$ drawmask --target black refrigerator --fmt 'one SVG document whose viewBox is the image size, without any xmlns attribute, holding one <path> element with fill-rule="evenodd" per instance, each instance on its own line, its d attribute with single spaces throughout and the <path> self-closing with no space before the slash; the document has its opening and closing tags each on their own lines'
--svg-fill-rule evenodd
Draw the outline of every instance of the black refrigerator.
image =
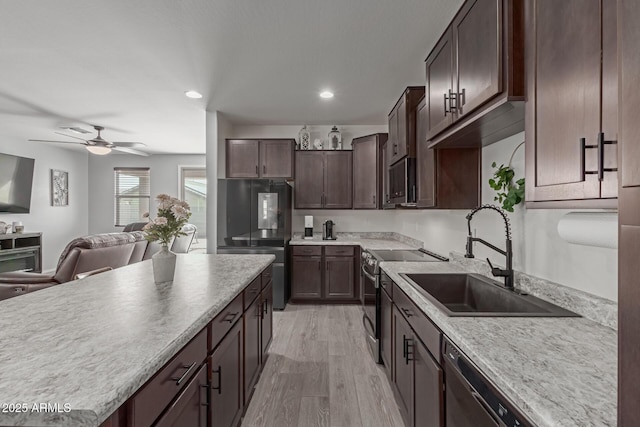
<svg viewBox="0 0 640 427">
<path fill-rule="evenodd" d="M 217 254 L 273 254 L 276 258 L 273 265 L 273 308 L 283 310 L 290 296 L 290 283 L 287 263 L 289 242 L 291 238 L 292 188 L 285 180 L 253 179 L 218 179 Z"/>
</svg>

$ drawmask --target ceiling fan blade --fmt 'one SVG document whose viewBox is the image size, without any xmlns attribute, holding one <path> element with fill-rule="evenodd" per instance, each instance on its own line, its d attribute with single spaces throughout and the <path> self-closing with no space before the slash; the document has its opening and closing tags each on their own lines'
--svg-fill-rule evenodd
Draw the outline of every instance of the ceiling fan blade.
<svg viewBox="0 0 640 427">
<path fill-rule="evenodd" d="M 78 139 L 79 140 L 87 142 L 86 141 L 86 140 L 82 138 L 77 137 L 58 132 L 53 132 L 56 134 L 64 136 L 70 138 Z"/>
<path fill-rule="evenodd" d="M 117 151 L 143 156 L 149 156 L 149 154 L 144 152 L 140 151 L 130 148 L 117 146 L 113 146 L 112 149 Z"/>
<path fill-rule="evenodd" d="M 139 142 L 114 142 L 111 144 L 113 144 L 120 147 L 142 147 L 146 146 L 146 144 Z"/>
<path fill-rule="evenodd" d="M 73 141 L 64 141 L 44 140 L 34 139 L 30 139 L 27 141 L 36 142 L 44 142 L 53 143 L 68 144 L 87 145 L 86 143 L 77 142 Z"/>
</svg>

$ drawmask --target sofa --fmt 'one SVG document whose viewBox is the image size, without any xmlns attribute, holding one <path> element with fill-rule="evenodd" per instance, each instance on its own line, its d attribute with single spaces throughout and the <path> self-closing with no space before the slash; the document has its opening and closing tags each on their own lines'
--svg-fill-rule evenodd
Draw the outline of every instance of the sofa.
<svg viewBox="0 0 640 427">
<path fill-rule="evenodd" d="M 78 275 L 86 275 L 96 271 L 103 271 L 109 268 L 114 269 L 150 258 L 157 248 L 146 240 L 143 232 L 137 231 L 133 232 L 126 232 L 108 233 L 89 235 L 75 239 L 66 246 L 59 259 L 55 272 L 51 274 L 46 274 L 23 272 L 0 273 L 0 300 L 6 299 L 53 286 L 76 279 Z"/>
</svg>

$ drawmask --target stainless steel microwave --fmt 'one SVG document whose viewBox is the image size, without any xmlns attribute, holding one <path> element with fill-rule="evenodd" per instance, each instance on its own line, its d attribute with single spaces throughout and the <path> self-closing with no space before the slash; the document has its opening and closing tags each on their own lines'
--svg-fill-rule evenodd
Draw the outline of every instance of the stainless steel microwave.
<svg viewBox="0 0 640 427">
<path fill-rule="evenodd" d="M 386 196 L 386 205 L 391 205 L 414 206 L 416 202 L 416 158 L 406 158 L 389 167 L 388 172 L 388 193 Z"/>
</svg>

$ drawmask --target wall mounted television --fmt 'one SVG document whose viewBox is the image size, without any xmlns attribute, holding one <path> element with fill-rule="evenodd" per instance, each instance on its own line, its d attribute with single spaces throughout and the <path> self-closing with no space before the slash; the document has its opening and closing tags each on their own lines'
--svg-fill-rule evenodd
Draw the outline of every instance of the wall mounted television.
<svg viewBox="0 0 640 427">
<path fill-rule="evenodd" d="M 0 153 L 0 212 L 17 213 L 30 213 L 30 206 L 35 159 L 21 157 Z"/>
</svg>

